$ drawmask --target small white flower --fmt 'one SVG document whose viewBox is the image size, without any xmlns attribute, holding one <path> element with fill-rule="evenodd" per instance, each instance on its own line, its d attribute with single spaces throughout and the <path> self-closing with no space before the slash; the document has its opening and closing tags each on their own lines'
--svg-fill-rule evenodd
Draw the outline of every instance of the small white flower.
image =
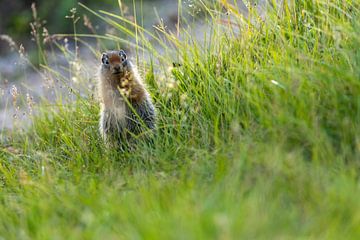
<svg viewBox="0 0 360 240">
<path fill-rule="evenodd" d="M 281 84 L 278 82 L 274 80 L 271 80 L 271 83 L 283 89 L 285 89 L 285 87 Z"/>
<path fill-rule="evenodd" d="M 14 85 L 13 84 L 10 90 L 10 93 L 14 100 L 16 100 L 16 99 L 19 94 L 16 86 Z"/>
</svg>

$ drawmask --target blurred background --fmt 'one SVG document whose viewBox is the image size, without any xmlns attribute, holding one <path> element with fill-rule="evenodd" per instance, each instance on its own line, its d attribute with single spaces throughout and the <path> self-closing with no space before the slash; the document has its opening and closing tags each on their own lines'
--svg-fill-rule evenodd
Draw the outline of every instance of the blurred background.
<svg viewBox="0 0 360 240">
<path fill-rule="evenodd" d="M 0 0 L 0 114 L 0 131 L 13 128 L 15 123 L 19 121 L 21 126 L 25 126 L 29 121 L 28 115 L 32 113 L 28 105 L 34 105 L 43 98 L 47 100 L 56 100 L 58 92 L 67 93 L 72 80 L 76 79 L 70 74 L 66 73 L 66 68 L 70 69 L 69 63 L 74 63 L 71 59 L 71 54 L 75 49 L 73 37 L 58 38 L 56 43 L 69 50 L 70 54 L 68 58 L 58 47 L 45 43 L 47 37 L 57 34 L 74 34 L 74 28 L 72 15 L 76 14 L 76 32 L 83 34 L 94 34 L 103 35 L 107 33 L 122 37 L 120 33 L 115 31 L 106 23 L 78 5 L 78 1 L 72 0 L 55 1 L 41 0 Z M 137 17 L 138 24 L 150 30 L 155 25 L 159 24 L 160 19 L 169 29 L 175 29 L 177 23 L 178 9 L 178 0 L 121 0 L 121 8 L 118 0 L 84 0 L 80 2 L 94 10 L 103 10 L 123 16 L 132 21 Z M 111 44 L 107 46 L 96 46 L 96 40 L 86 37 L 86 44 L 89 44 L 90 48 L 79 43 L 79 54 L 86 69 L 81 69 L 80 62 L 75 65 L 79 70 L 83 70 L 84 78 L 90 82 L 96 78 L 97 60 L 90 51 L 91 47 L 101 51 L 105 48 L 113 48 Z M 39 69 L 41 62 L 39 55 L 39 43 L 48 56 L 46 64 L 57 70 L 70 79 L 70 83 L 65 84 L 58 80 L 50 82 Z M 194 1 L 186 1 L 182 3 L 192 7 Z M 134 14 L 134 2 L 136 7 L 136 14 Z M 36 36 L 40 38 L 37 42 Z"/>
<path fill-rule="evenodd" d="M 1 18 L 0 25 L 0 33 L 8 35 L 17 43 L 22 43 L 26 49 L 31 48 L 31 43 L 28 41 L 31 40 L 31 29 L 30 24 L 33 20 L 33 13 L 31 7 L 34 2 L 35 4 L 38 17 L 42 20 L 44 25 L 50 34 L 57 33 L 73 33 L 73 28 L 71 20 L 65 17 L 71 15 L 70 10 L 73 8 L 79 8 L 78 1 L 74 0 L 53 1 L 41 0 L 0 0 L 0 14 Z M 144 20 L 144 26 L 148 28 L 156 23 L 156 10 L 159 15 L 167 24 L 171 24 L 172 21 L 176 21 L 177 15 L 177 8 L 178 0 L 135 0 L 139 21 L 142 9 Z M 80 2 L 92 9 L 100 10 L 104 10 L 118 14 L 124 14 L 128 16 L 133 16 L 133 0 L 122 0 L 122 9 L 120 13 L 119 5 L 117 0 L 104 0 L 100 1 L 92 0 L 82 0 Z M 105 25 L 98 19 L 92 17 L 93 25 L 101 31 L 98 33 L 103 33 L 107 29 L 101 29 L 101 25 Z M 0 54 L 9 53 L 8 43 L 4 41 L 0 41 Z M 77 26 L 79 32 L 84 32 L 88 31 L 87 27 L 80 23 Z M 82 11 L 79 16 L 89 15 L 87 11 Z M 189 5 L 192 1 L 184 1 Z"/>
</svg>

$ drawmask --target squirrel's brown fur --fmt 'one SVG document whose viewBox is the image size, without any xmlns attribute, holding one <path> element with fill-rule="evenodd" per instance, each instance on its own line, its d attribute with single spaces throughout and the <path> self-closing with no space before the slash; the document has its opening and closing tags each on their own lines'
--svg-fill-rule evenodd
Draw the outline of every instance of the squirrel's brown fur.
<svg viewBox="0 0 360 240">
<path fill-rule="evenodd" d="M 101 108 L 100 115 L 100 132 L 104 140 L 108 143 L 118 143 L 122 141 L 126 141 L 130 135 L 138 134 L 142 129 L 155 129 L 155 110 L 150 97 L 140 77 L 135 68 L 127 58 L 125 52 L 121 50 L 119 51 L 109 51 L 103 54 L 99 82 L 99 95 Z"/>
</svg>

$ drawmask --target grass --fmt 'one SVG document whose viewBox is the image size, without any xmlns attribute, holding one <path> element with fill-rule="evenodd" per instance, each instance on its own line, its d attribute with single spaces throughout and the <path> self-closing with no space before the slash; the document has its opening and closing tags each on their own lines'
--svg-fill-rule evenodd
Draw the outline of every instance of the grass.
<svg viewBox="0 0 360 240">
<path fill-rule="evenodd" d="M 0 147 L 0 236 L 5 239 L 237 239 L 294 239 L 360 239 L 360 190 L 359 186 L 360 132 L 360 5 L 355 1 L 300 0 L 268 11 L 265 22 L 252 13 L 251 19 L 245 19 L 223 0 L 226 7 L 233 10 L 227 20 L 215 7 L 203 7 L 204 15 L 212 25 L 210 32 L 204 32 L 204 43 L 197 43 L 190 32 L 182 29 L 180 40 L 160 26 L 156 38 L 167 47 L 160 55 L 152 43 L 146 42 L 144 30 L 138 25 L 134 30 L 140 58 L 147 53 L 152 60 L 139 65 L 158 109 L 158 129 L 153 144 L 140 142 L 135 150 L 120 152 L 105 148 L 97 132 L 99 106 L 91 95 L 76 95 L 76 100 L 67 104 L 50 105 L 45 102 L 38 106 L 31 128 L 24 132 L 12 131 L 8 145 Z M 102 12 L 92 12 L 114 27 L 124 19 Z M 123 45 L 127 40 L 107 35 L 102 37 Z M 172 62 L 179 62 L 182 66 L 168 69 Z"/>
</svg>

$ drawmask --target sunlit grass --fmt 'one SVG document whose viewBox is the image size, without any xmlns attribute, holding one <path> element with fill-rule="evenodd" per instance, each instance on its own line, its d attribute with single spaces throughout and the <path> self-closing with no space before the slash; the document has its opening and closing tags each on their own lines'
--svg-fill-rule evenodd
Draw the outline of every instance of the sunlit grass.
<svg viewBox="0 0 360 240">
<path fill-rule="evenodd" d="M 80 6 L 118 30 L 123 35 L 92 36 L 109 40 L 115 46 L 132 49 L 132 59 L 139 58 L 139 68 L 148 86 L 158 111 L 158 128 L 153 143 L 141 142 L 136 149 L 122 152 L 105 148 L 98 133 L 98 104 L 90 89 L 86 94 L 74 91 L 75 101 L 65 103 L 63 98 L 55 104 L 43 103 L 39 106 L 31 128 L 24 133 L 12 132 L 10 144 L 0 148 L 0 236 L 6 239 L 52 238 L 161 239 L 240 239 L 266 238 L 355 239 L 360 238 L 360 196 L 359 181 L 360 133 L 360 43 L 359 4 L 355 1 L 321 1 L 300 0 L 269 10 L 264 21 L 253 11 L 247 20 L 233 7 L 222 1 L 231 15 L 224 14 L 220 4 L 199 4 L 209 25 L 201 41 L 197 41 L 188 27 L 171 32 L 159 24 L 155 34 L 119 15 Z M 53 78 L 63 78 L 47 65 L 42 65 L 42 70 L 52 73 Z M 86 40 L 86 36 L 76 32 L 79 43 Z M 95 56 L 105 49 L 92 49 Z M 71 62 L 76 55 L 68 55 Z M 90 79 L 79 79 L 82 84 Z"/>
</svg>

